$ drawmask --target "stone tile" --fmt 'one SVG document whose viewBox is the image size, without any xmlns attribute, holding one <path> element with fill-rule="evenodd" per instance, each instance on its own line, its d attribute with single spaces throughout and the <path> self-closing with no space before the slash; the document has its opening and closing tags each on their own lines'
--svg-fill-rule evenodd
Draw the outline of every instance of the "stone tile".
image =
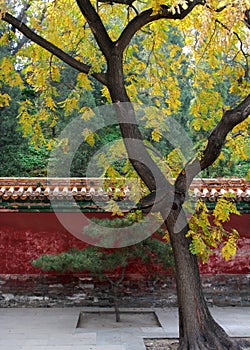
<svg viewBox="0 0 250 350">
<path fill-rule="evenodd" d="M 26 339 L 25 335 L 23 335 L 21 336 L 14 333 L 8 336 L 5 335 L 5 336 L 0 333 L 0 349 L 2 349 L 7 350 L 9 346 L 15 346 L 19 345 L 24 344 L 24 343 Z"/>
<path fill-rule="evenodd" d="M 119 343 L 117 341 L 117 344 L 125 346 L 125 349 L 130 350 L 145 350 L 145 346 L 143 340 L 142 334 L 139 329 L 134 329 L 128 328 L 130 329 L 125 329 L 124 331 L 120 333 L 120 339 L 121 339 Z"/>
<path fill-rule="evenodd" d="M 97 344 L 121 344 L 122 342 L 122 335 L 120 329 L 119 331 L 112 329 L 114 330 L 103 330 L 97 331 Z"/>
<path fill-rule="evenodd" d="M 96 345 L 96 347 L 92 350 L 131 350 L 123 344 L 121 345 Z M 140 350 L 139 348 L 138 350 Z"/>
<path fill-rule="evenodd" d="M 151 334 L 158 333 L 164 333 L 164 332 L 163 328 L 159 327 L 141 327 L 141 331 L 144 333 L 153 333 Z"/>
<path fill-rule="evenodd" d="M 28 346 L 26 347 L 33 346 L 44 346 L 48 345 L 48 337 L 41 337 L 37 338 L 34 338 L 26 339 L 23 344 L 22 346 Z"/>
<path fill-rule="evenodd" d="M 42 345 L 23 345 L 18 349 L 21 350 L 45 350 L 46 348 L 46 346 Z"/>
<path fill-rule="evenodd" d="M 93 345 L 91 344 L 96 344 L 96 333 L 83 333 L 79 334 L 66 334 L 50 335 L 48 340 L 48 344 L 51 345 L 75 345 L 88 344 Z"/>
<path fill-rule="evenodd" d="M 143 337 L 156 338 L 161 336 L 168 337 L 174 337 L 178 336 L 178 317 L 176 308 L 154 309 L 160 322 L 162 327 L 146 327 L 116 328 L 108 329 L 95 327 L 96 329 L 78 332 L 75 328 L 78 317 L 82 308 L 56 308 L 52 309 L 0 309 L 0 349 L 7 350 L 146 350 L 143 341 Z M 240 308 L 224 308 L 214 307 L 210 310 L 220 324 L 230 335 L 248 337 L 250 336 L 250 308 L 246 307 Z"/>
</svg>

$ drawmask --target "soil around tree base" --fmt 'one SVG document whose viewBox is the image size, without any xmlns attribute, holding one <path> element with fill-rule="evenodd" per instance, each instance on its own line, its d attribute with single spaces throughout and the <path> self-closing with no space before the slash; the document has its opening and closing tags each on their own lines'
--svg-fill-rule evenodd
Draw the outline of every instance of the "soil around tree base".
<svg viewBox="0 0 250 350">
<path fill-rule="evenodd" d="M 178 348 L 178 339 L 175 339 L 166 338 L 162 339 L 144 339 L 144 342 L 147 350 L 177 350 Z M 242 340 L 246 340 L 250 342 L 250 338 L 242 338 Z M 248 346 L 243 349 L 245 350 L 250 350 L 250 346 Z M 240 340 L 240 338 L 236 338 L 239 340 Z"/>
</svg>

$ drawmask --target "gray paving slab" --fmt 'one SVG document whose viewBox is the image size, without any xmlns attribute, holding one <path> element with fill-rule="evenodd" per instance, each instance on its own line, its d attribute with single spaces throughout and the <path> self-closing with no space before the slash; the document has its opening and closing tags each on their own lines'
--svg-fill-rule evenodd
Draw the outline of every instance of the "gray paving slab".
<svg viewBox="0 0 250 350">
<path fill-rule="evenodd" d="M 157 338 L 166 337 L 173 338 L 178 337 L 178 316 L 176 308 L 134 309 L 128 310 L 141 311 L 154 311 L 160 323 L 161 327 L 154 326 L 150 327 L 131 327 L 107 328 L 88 325 L 88 329 L 77 329 L 76 327 L 80 311 L 102 311 L 106 309 L 92 308 L 85 308 L 76 307 L 72 308 L 52 308 L 48 309 L 44 308 L 20 308 L 0 309 L 0 350 L 145 350 L 143 338 Z M 241 337 L 250 337 L 250 307 L 212 307 L 211 311 L 214 317 L 221 326 L 228 332 L 230 336 Z"/>
</svg>

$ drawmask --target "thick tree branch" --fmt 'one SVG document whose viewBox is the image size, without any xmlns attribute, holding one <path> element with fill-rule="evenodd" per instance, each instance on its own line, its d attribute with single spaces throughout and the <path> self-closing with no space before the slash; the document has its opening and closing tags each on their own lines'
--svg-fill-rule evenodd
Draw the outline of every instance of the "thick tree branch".
<svg viewBox="0 0 250 350">
<path fill-rule="evenodd" d="M 123 52 L 137 31 L 139 30 L 147 24 L 160 19 L 175 19 L 173 20 L 179 19 L 179 20 L 184 18 L 192 11 L 195 6 L 199 5 L 204 5 L 204 0 L 188 0 L 188 7 L 185 9 L 181 8 L 179 12 L 173 13 L 167 5 L 161 5 L 161 12 L 153 15 L 153 9 L 149 9 L 144 11 L 130 21 L 120 36 L 116 43 L 116 47 L 118 48 L 120 52 Z"/>
<path fill-rule="evenodd" d="M 234 127 L 244 121 L 250 114 L 250 93 L 238 106 L 232 109 L 225 111 L 220 121 L 217 125 L 212 131 L 208 138 L 207 146 L 203 152 L 200 159 L 196 158 L 193 160 L 189 161 L 183 170 L 179 175 L 176 181 L 175 187 L 176 191 L 182 193 L 186 193 L 193 179 L 200 171 L 205 169 L 212 165 L 218 157 L 225 142 L 227 134 L 231 132 Z"/>
<path fill-rule="evenodd" d="M 113 43 L 108 34 L 98 14 L 94 8 L 89 0 L 76 0 L 77 3 L 83 15 L 88 23 L 93 34 L 96 40 L 96 41 L 105 57 L 107 58 L 110 56 L 110 52 L 113 46 Z"/>
<path fill-rule="evenodd" d="M 211 165 L 218 157 L 224 144 L 225 144 L 226 137 L 231 130 L 237 125 L 245 120 L 250 114 L 250 93 L 236 108 L 226 111 L 218 125 L 213 130 L 208 138 L 207 146 L 202 155 L 201 159 L 195 158 L 187 163 L 187 164 L 176 180 L 174 187 L 175 195 L 173 206 L 174 210 L 176 210 L 181 207 L 185 200 L 186 194 L 193 179 L 200 171 L 205 169 Z M 150 211 L 154 204 L 156 210 L 163 207 L 169 195 L 170 194 L 163 191 L 159 191 L 163 193 L 158 199 L 156 204 L 155 195 L 153 192 L 141 200 L 141 206 L 144 211 Z"/>
<path fill-rule="evenodd" d="M 85 64 L 75 59 L 59 48 L 50 42 L 40 36 L 33 31 L 23 23 L 19 20 L 8 13 L 5 13 L 2 19 L 6 22 L 10 24 L 35 43 L 42 47 L 66 63 L 80 72 L 88 74 L 91 70 L 91 66 Z M 106 74 L 104 73 L 92 73 L 91 75 L 104 85 L 107 85 Z"/>
<path fill-rule="evenodd" d="M 96 1 L 99 3 L 99 2 L 103 3 L 107 3 L 111 5 L 115 3 L 117 4 L 121 4 L 131 6 L 135 0 L 113 0 L 115 1 L 111 0 L 100 0 Z"/>
<path fill-rule="evenodd" d="M 250 93 L 236 108 L 226 111 L 225 111 L 221 120 L 218 124 L 213 130 L 208 138 L 208 143 L 201 160 L 201 170 L 203 170 L 210 166 L 217 158 L 220 153 L 222 147 L 226 138 L 227 134 L 237 125 L 245 120 L 250 114 Z"/>
<path fill-rule="evenodd" d="M 249 30 L 250 28 L 250 9 L 245 12 L 244 22 L 248 28 Z"/>
</svg>

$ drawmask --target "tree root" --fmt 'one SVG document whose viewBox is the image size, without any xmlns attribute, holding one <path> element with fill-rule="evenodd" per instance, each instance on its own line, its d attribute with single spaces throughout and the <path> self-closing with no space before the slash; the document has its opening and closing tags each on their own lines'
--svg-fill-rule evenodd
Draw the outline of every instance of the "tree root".
<svg viewBox="0 0 250 350">
<path fill-rule="evenodd" d="M 229 337 L 217 338 L 216 336 L 212 336 L 213 340 L 211 340 L 210 336 L 210 341 L 205 339 L 204 337 L 200 337 L 197 339 L 192 341 L 183 339 L 181 340 L 179 345 L 178 350 L 250 350 L 250 342 L 246 340 L 242 339 L 233 339 Z"/>
<path fill-rule="evenodd" d="M 242 350 L 250 350 L 250 341 L 243 339 L 239 339 L 238 341 L 237 339 L 237 343 L 240 345 Z"/>
</svg>

